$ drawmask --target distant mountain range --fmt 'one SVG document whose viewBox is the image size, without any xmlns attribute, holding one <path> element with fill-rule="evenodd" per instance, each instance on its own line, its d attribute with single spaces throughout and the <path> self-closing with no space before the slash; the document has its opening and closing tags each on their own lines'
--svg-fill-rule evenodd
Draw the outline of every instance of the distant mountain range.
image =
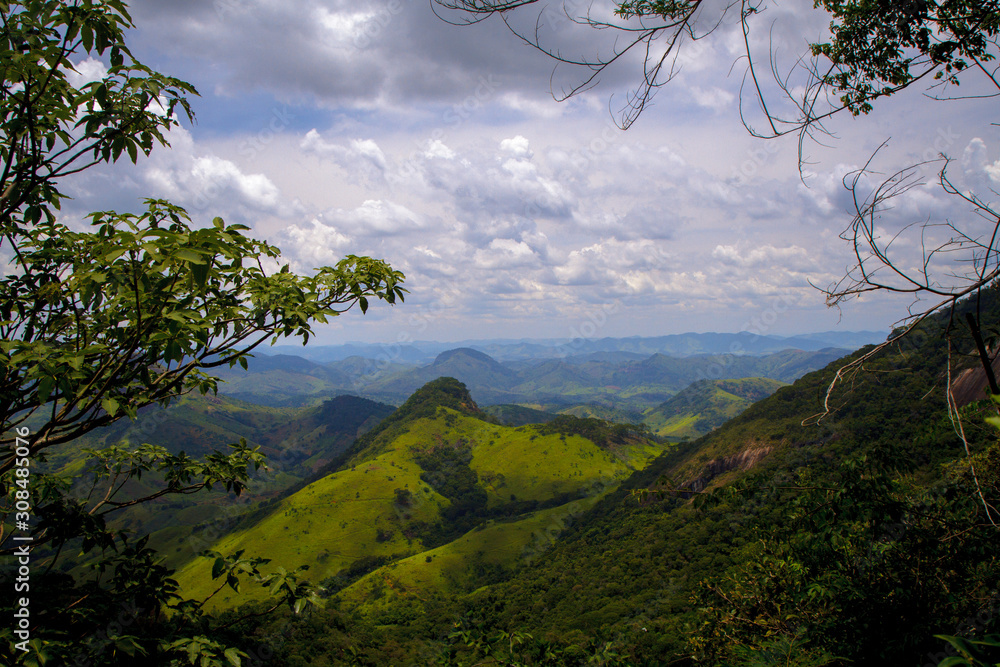
<svg viewBox="0 0 1000 667">
<path fill-rule="evenodd" d="M 443 352 L 458 348 L 470 348 L 484 353 L 502 362 L 539 359 L 564 358 L 601 352 L 625 352 L 647 357 L 655 353 L 681 357 L 708 354 L 740 354 L 763 355 L 789 349 L 812 351 L 833 347 L 852 351 L 866 345 L 884 342 L 889 332 L 867 331 L 853 332 L 830 331 L 793 336 L 761 335 L 749 332 L 729 333 L 688 333 L 649 337 L 553 339 L 511 339 L 469 340 L 453 342 L 419 341 L 401 344 L 355 342 L 339 345 L 305 347 L 280 345 L 269 348 L 267 353 L 295 355 L 320 363 L 325 363 L 358 357 L 405 364 L 427 364 Z"/>
<path fill-rule="evenodd" d="M 247 372 L 238 367 L 218 371 L 224 382 L 219 391 L 239 399 L 270 406 L 304 406 L 344 393 L 398 405 L 423 385 L 439 377 L 453 377 L 464 383 L 478 402 L 484 405 L 518 404 L 559 413 L 572 406 L 595 405 L 640 413 L 658 405 L 698 380 L 736 379 L 761 377 L 788 383 L 849 353 L 847 349 L 826 347 L 807 350 L 787 348 L 765 354 L 721 353 L 677 356 L 658 352 L 646 355 L 635 352 L 607 350 L 556 358 L 501 362 L 489 355 L 473 348 L 450 349 L 439 354 L 431 363 L 419 366 L 385 363 L 353 357 L 324 364 L 292 355 L 260 356 L 251 360 Z"/>
</svg>

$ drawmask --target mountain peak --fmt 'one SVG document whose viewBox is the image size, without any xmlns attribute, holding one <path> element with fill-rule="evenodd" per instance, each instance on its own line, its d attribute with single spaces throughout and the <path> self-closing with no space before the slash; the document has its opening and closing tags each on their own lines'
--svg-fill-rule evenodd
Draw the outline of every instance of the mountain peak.
<svg viewBox="0 0 1000 667">
<path fill-rule="evenodd" d="M 439 407 L 448 407 L 463 412 L 476 415 L 483 414 L 472 398 L 465 384 L 452 377 L 440 377 L 427 383 L 411 395 L 403 405 L 398 409 L 399 413 L 405 414 L 423 412 L 429 407 L 435 410 Z"/>
<path fill-rule="evenodd" d="M 451 377 L 440 377 L 427 383 L 415 392 L 398 408 L 377 426 L 357 440 L 352 447 L 349 456 L 349 463 L 372 455 L 386 446 L 412 422 L 425 417 L 433 417 L 440 407 L 447 407 L 472 416 L 482 418 L 486 416 L 479 408 L 472 398 L 465 384 Z"/>
<path fill-rule="evenodd" d="M 499 369 L 503 372 L 508 370 L 493 358 L 486 354 L 472 348 L 464 347 L 450 350 L 440 353 L 433 362 L 433 366 L 438 366 L 461 361 L 470 361 L 490 367 Z"/>
</svg>

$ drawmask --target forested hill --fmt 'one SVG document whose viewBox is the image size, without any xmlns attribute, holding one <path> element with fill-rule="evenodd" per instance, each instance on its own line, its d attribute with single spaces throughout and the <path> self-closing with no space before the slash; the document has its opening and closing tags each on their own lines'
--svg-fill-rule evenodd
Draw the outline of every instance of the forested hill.
<svg viewBox="0 0 1000 667">
<path fill-rule="evenodd" d="M 923 664 L 927 656 L 948 647 L 933 635 L 969 633 L 968 619 L 988 619 L 977 631 L 996 630 L 996 582 L 1000 580 L 1000 537 L 987 518 L 963 446 L 948 416 L 946 399 L 948 318 L 941 316 L 845 378 L 832 394 L 832 412 L 815 425 L 827 389 L 838 368 L 867 352 L 867 348 L 772 394 L 706 437 L 675 448 L 602 501 L 542 559 L 469 602 L 468 613 L 500 628 L 521 627 L 571 642 L 595 637 L 616 642 L 640 664 L 682 664 L 697 655 L 711 664 L 743 664 L 793 653 L 795 664 Z M 981 403 L 965 407 L 963 424 L 986 503 L 1000 508 L 1000 455 L 995 428 L 984 423 Z M 968 333 L 954 330 L 953 365 L 975 367 L 974 347 Z M 997 302 L 981 303 L 985 321 L 997 321 Z"/>
<path fill-rule="evenodd" d="M 766 378 L 743 378 L 727 380 L 701 380 L 692 384 L 660 405 L 644 412 L 644 420 L 655 434 L 666 437 L 690 437 L 705 434 L 739 414 L 753 403 L 770 395 L 786 383 Z"/>
<path fill-rule="evenodd" d="M 419 610 L 416 600 L 457 600 L 480 587 L 506 577 L 530 550 L 541 550 L 538 541 L 552 518 L 579 515 L 633 472 L 648 465 L 667 445 L 649 439 L 643 429 L 562 415 L 548 424 L 511 427 L 497 424 L 477 407 L 466 387 L 453 378 L 439 378 L 422 387 L 382 423 L 358 439 L 346 454 L 304 484 L 248 515 L 210 545 L 217 553 L 248 553 L 276 561 L 286 568 L 307 567 L 309 581 L 324 588 L 332 606 L 342 606 L 380 626 Z M 249 590 L 243 597 L 228 589 L 215 595 L 210 561 L 195 557 L 178 571 L 178 580 L 187 594 L 212 596 L 209 608 L 224 609 L 267 596 L 264 589 Z"/>
<path fill-rule="evenodd" d="M 938 664 L 952 645 L 934 635 L 955 635 L 973 639 L 997 632 L 996 582 L 1000 580 L 1000 542 L 983 506 L 1000 507 L 1000 455 L 995 428 L 984 423 L 985 402 L 969 404 L 961 411 L 971 459 L 949 419 L 946 405 L 948 317 L 927 322 L 907 339 L 867 361 L 861 372 L 844 377 L 831 396 L 831 413 L 819 420 L 828 386 L 839 368 L 866 353 L 867 349 L 781 388 L 708 436 L 677 445 L 603 497 L 587 514 L 550 514 L 543 531 L 556 538 L 551 548 L 534 548 L 516 569 L 493 569 L 487 584 L 462 597 L 443 598 L 388 586 L 379 591 L 379 612 L 359 619 L 332 608 L 307 624 L 302 643 L 290 642 L 282 653 L 334 661 L 358 654 L 371 664 L 432 664 L 432 659 L 476 662 L 490 655 L 513 664 L 606 665 L 783 664 L 806 665 L 889 664 Z M 973 367 L 977 362 L 968 334 L 951 328 L 954 367 Z M 979 306 L 983 321 L 996 321 L 1000 313 L 992 293 Z M 989 646 L 968 644 L 970 651 L 988 651 Z"/>
</svg>

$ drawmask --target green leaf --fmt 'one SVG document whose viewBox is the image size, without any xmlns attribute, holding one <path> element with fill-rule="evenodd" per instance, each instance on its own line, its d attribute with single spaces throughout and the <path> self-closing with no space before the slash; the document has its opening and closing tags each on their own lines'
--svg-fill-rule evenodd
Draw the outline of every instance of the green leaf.
<svg viewBox="0 0 1000 667">
<path fill-rule="evenodd" d="M 110 397 L 106 397 L 101 400 L 102 407 L 108 415 L 112 416 L 116 415 L 120 407 L 119 402 L 115 399 Z"/>
<path fill-rule="evenodd" d="M 110 264 L 115 260 L 123 255 L 127 251 L 126 248 L 120 247 L 119 248 L 115 248 L 106 253 L 101 260 L 106 264 Z"/>
<path fill-rule="evenodd" d="M 210 266 L 208 262 L 204 262 L 200 263 L 192 263 L 190 267 L 192 275 L 199 288 L 204 289 L 207 283 L 210 269 Z"/>
<path fill-rule="evenodd" d="M 55 385 L 55 379 L 49 376 L 47 376 L 40 379 L 38 384 L 37 391 L 38 398 L 41 403 L 47 403 Z"/>
<path fill-rule="evenodd" d="M 173 255 L 178 258 L 196 265 L 205 264 L 206 260 L 202 254 L 188 248 L 181 248 L 174 251 Z"/>
</svg>

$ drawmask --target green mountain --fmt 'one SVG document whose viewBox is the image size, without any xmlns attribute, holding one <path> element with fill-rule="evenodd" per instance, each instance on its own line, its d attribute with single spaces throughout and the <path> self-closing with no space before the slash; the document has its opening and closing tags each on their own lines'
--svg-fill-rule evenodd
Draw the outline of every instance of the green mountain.
<svg viewBox="0 0 1000 667">
<path fill-rule="evenodd" d="M 656 407 L 646 411 L 643 420 L 657 436 L 675 439 L 696 437 L 706 434 L 739 414 L 755 402 L 772 394 L 787 383 L 765 378 L 745 378 L 732 380 L 703 380 L 693 383 L 668 400 Z"/>
<path fill-rule="evenodd" d="M 432 364 L 420 368 L 404 371 L 374 384 L 374 390 L 390 395 L 409 395 L 426 384 L 440 377 L 455 377 L 468 386 L 483 390 L 476 395 L 484 395 L 490 403 L 505 402 L 505 398 L 518 395 L 510 389 L 519 383 L 518 374 L 504 366 L 484 353 L 468 348 L 460 348 L 440 353 Z"/>
<path fill-rule="evenodd" d="M 396 596 L 408 590 L 422 597 L 451 597 L 472 590 L 482 583 L 482 571 L 509 568 L 536 545 L 542 530 L 558 517 L 577 516 L 636 470 L 642 469 L 664 448 L 625 427 L 564 416 L 551 424 L 510 427 L 494 423 L 475 404 L 464 385 L 451 378 L 439 378 L 424 386 L 378 426 L 357 440 L 336 470 L 275 503 L 268 513 L 216 541 L 211 548 L 224 554 L 241 550 L 276 561 L 287 569 L 308 565 L 310 579 L 335 589 L 340 603 L 371 619 L 390 612 Z M 195 559 L 177 573 L 179 582 L 190 595 L 206 595 L 214 589 L 207 560 Z M 215 607 L 227 607 L 244 600 L 222 591 L 211 600 Z"/>
<path fill-rule="evenodd" d="M 115 526 L 141 534 L 150 534 L 152 545 L 162 548 L 169 565 L 179 565 L 192 555 L 191 544 L 207 541 L 201 534 L 228 529 L 237 522 L 239 514 L 276 497 L 315 475 L 318 470 L 341 458 L 358 437 L 374 427 L 393 411 L 393 407 L 354 396 L 340 396 L 309 408 L 278 408 L 255 405 L 224 396 L 188 395 L 165 407 L 151 407 L 141 411 L 136 422 L 121 421 L 53 450 L 46 465 L 75 475 L 78 494 L 84 497 L 90 490 L 92 476 L 85 466 L 87 459 L 80 451 L 85 447 L 100 449 L 126 441 L 135 444 L 147 443 L 162 446 L 171 453 L 200 457 L 244 438 L 268 456 L 267 467 L 254 472 L 248 490 L 237 504 L 223 489 L 191 495 L 170 495 L 114 514 Z M 163 480 L 153 472 L 129 483 L 124 490 L 134 497 L 152 494 Z M 68 570 L 80 564 L 68 558 L 63 565 Z"/>
<path fill-rule="evenodd" d="M 639 360 L 620 355 L 592 355 L 585 359 L 563 360 L 551 359 L 532 364 L 519 363 L 510 368 L 475 350 L 462 349 L 444 353 L 432 364 L 423 368 L 407 370 L 373 383 L 370 391 L 375 395 L 386 397 L 411 392 L 434 378 L 449 374 L 464 383 L 486 404 L 545 404 L 550 411 L 559 411 L 557 404 L 567 407 L 583 404 L 604 405 L 631 412 L 640 412 L 660 404 L 692 383 L 702 379 L 721 377 L 737 379 L 763 377 L 786 382 L 796 379 L 806 372 L 820 368 L 845 354 L 845 349 L 826 348 L 816 351 L 787 350 L 763 356 L 739 355 L 710 355 L 675 357 L 658 354 Z"/>
<path fill-rule="evenodd" d="M 248 372 L 238 366 L 231 368 L 221 367 L 212 371 L 225 383 L 220 386 L 221 391 L 232 397 L 259 405 L 299 407 L 314 404 L 323 399 L 348 392 L 353 383 L 353 376 L 333 366 L 323 365 L 291 354 L 273 355 L 259 354 L 248 360 Z"/>
<path fill-rule="evenodd" d="M 789 349 L 763 356 L 739 355 L 710 355 L 679 357 L 656 354 L 641 362 L 633 362 L 614 372 L 610 379 L 614 385 L 632 388 L 661 385 L 679 390 L 700 379 L 764 377 L 785 382 L 793 381 L 809 371 L 818 369 L 844 356 L 845 350 L 834 348 L 826 348 L 813 352 Z"/>
<path fill-rule="evenodd" d="M 826 400 L 830 383 L 849 357 L 778 389 L 707 435 L 672 446 L 628 476 L 593 486 L 573 503 L 558 505 L 559 484 L 606 478 L 613 459 L 638 446 L 623 427 L 587 419 L 508 429 L 483 421 L 465 399 L 431 411 L 433 401 L 415 401 L 424 411 L 416 421 L 399 415 L 394 424 L 361 438 L 351 465 L 313 484 L 314 498 L 292 496 L 272 525 L 276 536 L 304 525 L 294 512 L 325 512 L 306 527 L 311 533 L 341 522 L 351 530 L 350 516 L 333 513 L 323 490 L 341 483 L 367 503 L 365 518 L 349 535 L 301 540 L 300 562 L 320 544 L 362 549 L 322 571 L 336 595 L 312 621 L 265 621 L 260 633 L 291 627 L 303 641 L 292 639 L 278 651 L 278 664 L 356 664 L 754 665 L 936 664 L 956 652 L 936 634 L 976 637 L 981 643 L 964 647 L 988 656 L 990 633 L 998 633 L 996 583 L 1000 578 L 1000 543 L 986 508 L 1000 506 L 1000 458 L 997 430 L 983 421 L 985 403 L 962 406 L 964 444 L 948 416 L 946 362 L 957 364 L 952 376 L 978 363 L 969 342 L 943 318 L 924 323 L 907 342 L 866 361 L 862 372 L 848 375 Z M 690 394 L 711 399 L 717 390 L 751 401 L 774 386 L 752 382 L 698 384 Z M 256 527 L 224 539 L 226 549 L 260 547 L 270 543 Z M 1000 303 L 982 303 L 984 320 L 1000 319 Z M 514 498 L 539 502 L 533 511 L 519 515 Z M 473 529 L 457 535 L 463 516 L 473 516 Z M 189 573 L 185 585 L 206 585 Z M 583 437 L 557 434 L 569 426 Z"/>
<path fill-rule="evenodd" d="M 147 443 L 162 446 L 173 454 L 186 453 L 192 456 L 201 456 L 244 438 L 249 444 L 258 446 L 273 461 L 282 461 L 283 469 L 302 478 L 342 455 L 357 437 L 378 424 L 393 411 L 392 407 L 359 397 L 345 395 L 329 399 L 316 406 L 301 408 L 281 408 L 258 405 L 223 395 L 207 395 L 184 396 L 167 407 L 152 406 L 141 411 L 135 422 L 122 420 L 109 427 L 97 430 L 67 446 L 58 449 L 50 459 L 59 466 L 73 466 L 81 446 L 101 448 L 126 440 L 134 444 Z"/>
</svg>

